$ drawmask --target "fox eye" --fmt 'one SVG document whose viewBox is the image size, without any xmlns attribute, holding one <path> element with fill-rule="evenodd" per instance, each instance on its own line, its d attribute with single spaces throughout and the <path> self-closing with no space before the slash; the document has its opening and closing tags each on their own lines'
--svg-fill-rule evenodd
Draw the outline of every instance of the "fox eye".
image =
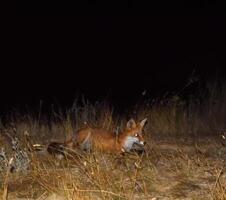
<svg viewBox="0 0 226 200">
<path fill-rule="evenodd" d="M 137 137 L 139 135 L 137 133 L 133 136 Z"/>
</svg>

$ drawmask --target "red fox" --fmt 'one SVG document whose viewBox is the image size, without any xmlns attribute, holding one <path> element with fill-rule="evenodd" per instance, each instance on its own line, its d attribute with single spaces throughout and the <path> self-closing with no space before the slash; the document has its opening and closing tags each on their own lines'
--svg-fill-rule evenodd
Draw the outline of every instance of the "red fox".
<svg viewBox="0 0 226 200">
<path fill-rule="evenodd" d="M 127 122 L 125 130 L 118 134 L 118 138 L 115 133 L 104 129 L 92 128 L 89 127 L 78 130 L 74 140 L 72 139 L 64 143 L 58 143 L 54 142 L 49 144 L 47 150 L 50 154 L 57 155 L 61 155 L 65 156 L 65 152 L 67 149 L 78 147 L 83 150 L 89 151 L 95 149 L 97 149 L 106 152 L 121 153 L 125 152 L 129 152 L 132 148 L 133 144 L 137 144 L 141 146 L 145 146 L 145 141 L 143 137 L 143 130 L 145 123 L 146 125 L 147 117 L 141 121 L 137 123 L 132 119 Z"/>
</svg>

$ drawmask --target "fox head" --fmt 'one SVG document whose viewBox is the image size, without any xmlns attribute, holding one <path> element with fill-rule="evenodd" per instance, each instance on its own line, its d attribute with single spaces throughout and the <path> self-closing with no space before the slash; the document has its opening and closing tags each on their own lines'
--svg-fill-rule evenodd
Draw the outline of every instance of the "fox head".
<svg viewBox="0 0 226 200">
<path fill-rule="evenodd" d="M 147 118 L 146 118 L 141 121 L 137 123 L 132 119 L 131 119 L 127 122 L 126 129 L 124 135 L 123 147 L 123 151 L 130 151 L 134 143 L 141 145 L 145 145 L 145 140 L 144 140 L 142 132 L 147 120 Z"/>
</svg>

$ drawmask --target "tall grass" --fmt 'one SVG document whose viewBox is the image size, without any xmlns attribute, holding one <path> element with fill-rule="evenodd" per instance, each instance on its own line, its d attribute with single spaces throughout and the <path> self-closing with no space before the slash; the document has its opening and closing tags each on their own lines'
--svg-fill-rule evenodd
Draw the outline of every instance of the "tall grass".
<svg viewBox="0 0 226 200">
<path fill-rule="evenodd" d="M 151 136 L 161 137 L 170 136 L 197 136 L 210 135 L 215 136 L 226 129 L 226 82 L 215 81 L 214 82 L 202 84 L 194 90 L 188 95 L 172 94 L 174 95 L 167 95 L 162 98 L 154 99 L 146 99 L 135 106 L 130 112 L 120 116 L 114 109 L 114 107 L 110 105 L 104 100 L 99 102 L 91 103 L 87 100 L 82 99 L 82 104 L 75 100 L 70 109 L 62 112 L 61 107 L 57 110 L 52 109 L 52 112 L 47 117 L 41 110 L 36 113 L 28 113 L 22 114 L 15 111 L 8 116 L 6 122 L 0 124 L 1 127 L 7 127 L 13 124 L 16 128 L 17 126 L 18 134 L 28 131 L 32 137 L 39 141 L 44 139 L 47 143 L 49 138 L 52 138 L 58 140 L 66 140 L 72 136 L 77 129 L 87 126 L 91 126 L 100 127 L 111 130 L 121 130 L 129 118 L 134 118 L 138 120 L 148 117 L 147 129 Z"/>
<path fill-rule="evenodd" d="M 221 132 L 221 131 L 226 129 L 226 82 L 217 82 L 207 83 L 203 86 L 193 91 L 195 93 L 186 96 L 178 95 L 180 94 L 173 95 L 156 100 L 157 101 L 152 100 L 151 104 L 147 105 L 144 107 L 140 107 L 139 115 L 145 116 L 143 115 L 149 116 L 149 127 L 153 135 L 172 136 L 201 136 L 208 135 L 215 136 Z"/>
</svg>

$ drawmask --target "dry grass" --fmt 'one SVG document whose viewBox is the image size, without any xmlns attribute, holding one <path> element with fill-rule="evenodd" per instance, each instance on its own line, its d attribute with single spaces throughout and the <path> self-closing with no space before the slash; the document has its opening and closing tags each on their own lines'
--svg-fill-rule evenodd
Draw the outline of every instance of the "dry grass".
<svg viewBox="0 0 226 200">
<path fill-rule="evenodd" d="M 200 93 L 201 97 L 205 97 L 203 101 L 193 99 L 186 104 L 178 95 L 140 107 L 133 118 L 140 119 L 148 116 L 148 123 L 145 129 L 145 134 L 147 142 L 146 150 L 144 154 L 131 153 L 121 157 L 115 155 L 98 152 L 87 153 L 76 151 L 71 158 L 59 161 L 44 153 L 33 152 L 29 153 L 31 159 L 29 171 L 23 172 L 17 172 L 6 175 L 7 170 L 1 170 L 0 180 L 7 178 L 7 183 L 0 181 L 0 196 L 2 197 L 7 189 L 8 199 L 124 199 L 226 199 L 226 147 L 222 147 L 218 137 L 220 130 L 225 129 L 226 110 L 226 97 L 224 84 L 220 89 L 215 84 L 209 91 L 208 95 Z M 83 106 L 79 106 L 75 103 L 65 115 L 60 112 L 53 112 L 51 120 L 47 122 L 40 117 L 29 115 L 10 118 L 16 128 L 16 135 L 24 147 L 28 148 L 30 143 L 38 143 L 47 144 L 51 141 L 64 141 L 71 137 L 76 129 L 86 125 L 103 127 L 107 129 L 122 129 L 126 122 L 126 118 L 115 115 L 112 108 L 105 103 L 98 103 L 94 105 L 85 102 Z M 12 153 L 9 143 L 1 133 L 0 141 L 1 147 L 5 148 L 7 153 Z M 10 123 L 6 123 L 1 129 L 9 129 Z M 23 134 L 29 132 L 29 137 Z"/>
</svg>

